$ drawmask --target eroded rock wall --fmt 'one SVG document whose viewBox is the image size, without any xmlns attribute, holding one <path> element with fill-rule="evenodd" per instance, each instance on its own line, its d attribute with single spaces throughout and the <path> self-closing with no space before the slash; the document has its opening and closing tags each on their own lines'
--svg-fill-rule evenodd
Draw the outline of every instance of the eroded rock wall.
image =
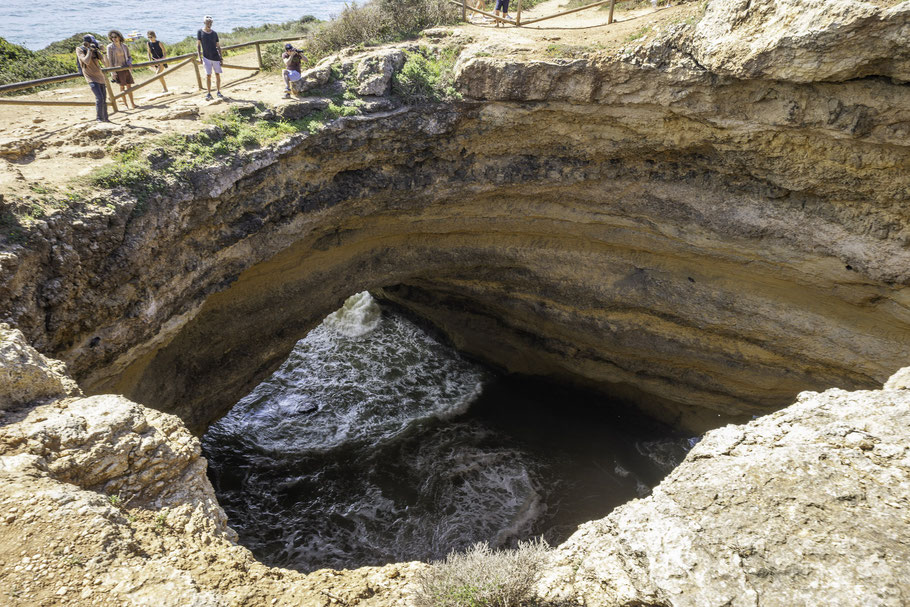
<svg viewBox="0 0 910 607">
<path fill-rule="evenodd" d="M 40 349 L 64 359 L 88 392 L 119 392 L 147 405 L 178 414 L 198 433 L 279 364 L 295 341 L 352 293 L 369 288 L 436 323 L 465 351 L 513 371 L 540 374 L 627 396 L 654 414 L 697 430 L 782 407 L 803 389 L 875 387 L 910 358 L 910 109 L 906 49 L 897 44 L 910 16 L 906 3 L 885 9 L 858 2 L 762 2 L 713 2 L 695 26 L 681 24 L 648 46 L 616 54 L 568 60 L 538 59 L 506 50 L 491 58 L 467 45 L 455 73 L 464 102 L 416 106 L 339 120 L 320 133 L 292 137 L 276 147 L 250 152 L 197 177 L 191 188 L 135 202 L 37 223 L 38 238 L 0 255 L 0 298 L 4 315 Z M 378 62 L 346 59 L 352 78 Z M 401 50 L 390 49 L 389 69 L 395 69 Z"/>
<path fill-rule="evenodd" d="M 643 605 L 670 607 L 715 605 L 898 606 L 906 604 L 910 566 L 910 450 L 906 437 L 910 390 L 904 389 L 910 366 L 877 391 L 803 393 L 793 406 L 742 426 L 728 426 L 709 432 L 679 467 L 646 498 L 629 502 L 605 518 L 587 523 L 553 553 L 538 589 L 543 605 L 583 604 L 592 607 Z M 237 543 L 208 481 L 198 441 L 176 416 L 154 411 L 115 395 L 59 396 L 49 402 L 42 396 L 2 412 L 0 419 L 0 591 L 5 605 L 217 607 L 302 606 L 398 607 L 409 604 L 421 563 L 403 563 L 345 571 L 320 570 L 308 574 L 264 566 Z M 27 353 L 26 361 L 1 360 L 0 371 L 12 375 L 41 368 L 48 382 L 56 381 L 61 363 L 44 359 L 15 332 L 0 333 L 0 349 Z M 16 388 L 0 383 L 0 399 Z"/>
</svg>

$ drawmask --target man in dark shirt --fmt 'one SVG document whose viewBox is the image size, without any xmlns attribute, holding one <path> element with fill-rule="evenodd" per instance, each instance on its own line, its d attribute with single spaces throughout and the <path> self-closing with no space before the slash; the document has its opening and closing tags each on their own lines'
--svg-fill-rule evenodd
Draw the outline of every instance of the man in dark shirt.
<svg viewBox="0 0 910 607">
<path fill-rule="evenodd" d="M 206 100 L 212 100 L 211 87 L 211 75 L 214 70 L 216 77 L 216 89 L 218 98 L 223 98 L 220 88 L 222 68 L 222 55 L 218 35 L 211 27 L 213 20 L 211 16 L 204 16 L 204 28 L 197 31 L 197 53 L 205 68 L 207 79 L 207 91 Z"/>
<path fill-rule="evenodd" d="M 286 85 L 285 94 L 285 98 L 290 97 L 290 83 L 301 79 L 301 53 L 288 42 L 285 46 L 285 51 L 281 57 L 286 67 L 283 71 L 283 77 Z"/>
</svg>

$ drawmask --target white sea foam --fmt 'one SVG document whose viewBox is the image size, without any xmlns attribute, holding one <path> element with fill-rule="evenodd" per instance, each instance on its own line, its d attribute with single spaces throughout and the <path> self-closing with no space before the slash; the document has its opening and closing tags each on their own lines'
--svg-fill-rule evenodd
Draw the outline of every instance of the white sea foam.
<svg viewBox="0 0 910 607">
<path fill-rule="evenodd" d="M 502 547 L 552 528 L 540 526 L 561 508 L 558 495 L 578 493 L 563 483 L 548 453 L 529 450 L 475 416 L 460 417 L 480 394 L 488 374 L 398 315 L 383 311 L 367 293 L 359 293 L 297 344 L 287 362 L 208 431 L 203 440 L 220 499 L 243 543 L 269 564 L 307 570 L 320 567 L 347 567 L 403 560 L 439 558 L 483 540 Z M 664 440 L 627 441 L 610 439 L 619 448 L 628 445 L 623 457 L 607 455 L 610 468 L 594 464 L 598 496 L 647 494 L 652 474 L 638 475 L 640 460 L 653 467 L 669 466 L 677 451 Z M 577 523 L 550 522 L 571 532 Z M 574 459 L 562 471 L 578 469 Z"/>
<path fill-rule="evenodd" d="M 359 337 L 370 333 L 378 326 L 381 316 L 381 309 L 369 293 L 364 291 L 348 298 L 340 309 L 327 316 L 321 325 L 326 329 L 347 337 Z"/>
</svg>

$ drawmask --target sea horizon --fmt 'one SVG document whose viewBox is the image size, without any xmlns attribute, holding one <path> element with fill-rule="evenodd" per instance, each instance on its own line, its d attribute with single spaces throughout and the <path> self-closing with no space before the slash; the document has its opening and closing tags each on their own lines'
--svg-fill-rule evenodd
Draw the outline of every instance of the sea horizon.
<svg viewBox="0 0 910 607">
<path fill-rule="evenodd" d="M 0 36 L 9 42 L 34 50 L 39 50 L 54 42 L 88 31 L 103 34 L 114 28 L 127 35 L 134 31 L 144 36 L 148 30 L 153 30 L 165 44 L 178 42 L 194 34 L 202 25 L 203 16 L 213 16 L 215 30 L 227 33 L 238 27 L 258 26 L 268 23 L 282 23 L 311 15 L 324 21 L 338 15 L 347 3 L 342 0 L 304 0 L 293 2 L 286 0 L 276 0 L 265 5 L 229 0 L 217 2 L 190 3 L 164 0 L 154 3 L 132 1 L 99 0 L 91 4 L 91 12 L 80 6 L 60 1 L 30 2 L 26 0 L 9 0 L 0 6 Z"/>
</svg>

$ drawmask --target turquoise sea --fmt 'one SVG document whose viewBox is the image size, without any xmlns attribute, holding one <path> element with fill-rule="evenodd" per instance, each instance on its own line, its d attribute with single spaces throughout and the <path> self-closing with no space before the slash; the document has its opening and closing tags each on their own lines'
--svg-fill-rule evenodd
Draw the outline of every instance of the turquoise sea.
<svg viewBox="0 0 910 607">
<path fill-rule="evenodd" d="M 105 33 L 111 29 L 117 29 L 126 34 L 133 31 L 143 34 L 152 28 L 165 43 L 178 41 L 195 34 L 206 14 L 214 18 L 213 28 L 217 31 L 229 32 L 236 27 L 286 22 L 310 14 L 320 19 L 328 19 L 340 13 L 346 3 L 341 0 L 271 0 L 267 2 L 231 0 L 220 0 L 216 2 L 189 2 L 172 0 L 138 1 L 96 0 L 90 3 L 78 3 L 59 1 L 8 0 L 0 4 L 0 37 L 34 50 L 40 49 L 55 41 L 86 31 Z"/>
</svg>

